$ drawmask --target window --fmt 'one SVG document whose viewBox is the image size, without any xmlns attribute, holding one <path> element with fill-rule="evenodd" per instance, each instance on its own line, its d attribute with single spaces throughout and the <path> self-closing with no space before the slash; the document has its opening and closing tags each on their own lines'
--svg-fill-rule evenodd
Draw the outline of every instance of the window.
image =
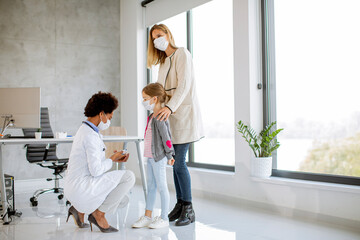
<svg viewBox="0 0 360 240">
<path fill-rule="evenodd" d="M 193 21 L 193 32 L 192 36 L 193 50 L 193 58 L 195 69 L 195 74 L 198 96 L 201 108 L 205 133 L 205 138 L 195 144 L 194 155 L 194 162 L 199 163 L 231 166 L 235 166 L 235 141 L 234 92 L 233 47 L 233 33 L 232 0 L 214 0 L 192 10 Z M 217 152 L 221 152 L 221 158 L 215 157 L 213 151 L 208 151 L 213 148 Z"/>
<path fill-rule="evenodd" d="M 233 58 L 233 35 L 232 0 L 214 0 L 189 11 L 168 19 L 161 22 L 168 26 L 173 33 L 176 45 L 180 47 L 187 47 L 193 55 L 197 93 L 200 104 L 206 137 L 195 143 L 190 146 L 188 161 L 188 166 L 234 171 L 235 159 L 235 139 L 234 95 Z M 157 82 L 158 66 L 154 66 L 148 74 L 151 76 L 151 82 Z M 217 157 L 210 149 L 215 149 L 221 153 L 221 158 Z"/>
<path fill-rule="evenodd" d="M 276 120 L 279 128 L 286 129 L 277 137 L 281 145 L 274 158 L 274 166 L 273 175 L 313 180 L 360 185 L 360 104 L 358 90 L 360 86 L 360 73 L 358 69 L 360 65 L 360 31 L 358 25 L 360 21 L 360 16 L 357 11 L 360 7 L 360 2 L 356 0 L 331 1 L 325 0 L 307 0 L 303 1 L 293 0 L 263 0 L 264 30 L 263 28 L 265 79 L 265 124 Z"/>
</svg>

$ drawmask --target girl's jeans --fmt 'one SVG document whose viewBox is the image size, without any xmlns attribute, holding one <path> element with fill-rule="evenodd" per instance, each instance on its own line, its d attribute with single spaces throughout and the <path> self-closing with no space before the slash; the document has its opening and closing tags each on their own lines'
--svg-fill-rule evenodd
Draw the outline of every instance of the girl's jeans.
<svg viewBox="0 0 360 240">
<path fill-rule="evenodd" d="M 156 190 L 158 189 L 160 193 L 161 201 L 161 218 L 164 220 L 168 220 L 169 202 L 169 194 L 166 177 L 166 166 L 168 161 L 166 157 L 161 160 L 157 162 L 151 158 L 148 159 L 147 168 L 147 184 L 148 190 L 146 206 L 146 210 L 153 211 L 154 206 L 156 198 Z"/>
</svg>

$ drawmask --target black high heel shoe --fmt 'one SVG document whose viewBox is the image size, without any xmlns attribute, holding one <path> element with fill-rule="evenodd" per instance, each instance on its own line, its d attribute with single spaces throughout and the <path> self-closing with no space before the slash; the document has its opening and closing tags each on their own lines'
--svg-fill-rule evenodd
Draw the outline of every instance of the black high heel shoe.
<svg viewBox="0 0 360 240">
<path fill-rule="evenodd" d="M 103 228 L 99 226 L 95 218 L 91 213 L 88 217 L 88 221 L 90 222 L 91 232 L 92 230 L 92 224 L 94 224 L 99 228 L 101 232 L 105 233 L 118 232 L 118 229 L 115 228 L 111 226 L 108 227 L 110 228 Z"/>
<path fill-rule="evenodd" d="M 67 223 L 70 216 L 71 215 L 72 215 L 76 224 L 79 228 L 88 228 L 90 224 L 84 223 L 81 222 L 79 217 L 78 212 L 73 206 L 71 206 L 68 211 L 68 216 L 66 221 Z"/>
</svg>

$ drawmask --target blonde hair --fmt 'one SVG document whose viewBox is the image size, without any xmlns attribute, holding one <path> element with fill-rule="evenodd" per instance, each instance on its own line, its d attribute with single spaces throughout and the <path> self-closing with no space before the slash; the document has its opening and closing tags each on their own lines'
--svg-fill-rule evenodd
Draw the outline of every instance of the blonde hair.
<svg viewBox="0 0 360 240">
<path fill-rule="evenodd" d="M 163 86 L 159 83 L 151 83 L 144 87 L 142 91 L 147 95 L 151 97 L 157 97 L 158 99 L 161 104 L 166 102 L 167 101 L 171 98 L 166 92 Z"/>
<path fill-rule="evenodd" d="M 154 39 L 152 36 L 153 31 L 156 29 L 160 30 L 165 33 L 169 41 L 169 45 L 177 50 L 177 45 L 176 47 L 174 39 L 172 35 L 172 34 L 167 26 L 163 24 L 155 24 L 151 29 L 149 35 L 148 42 L 147 67 L 150 69 L 152 65 L 156 65 L 160 63 L 160 64 L 165 62 L 165 58 L 167 57 L 166 53 L 155 48 L 154 43 Z"/>
</svg>

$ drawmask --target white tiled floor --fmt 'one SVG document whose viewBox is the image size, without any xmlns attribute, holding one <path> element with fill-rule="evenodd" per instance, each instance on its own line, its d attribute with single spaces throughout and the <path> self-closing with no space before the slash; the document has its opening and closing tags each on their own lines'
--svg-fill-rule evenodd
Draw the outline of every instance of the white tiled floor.
<svg viewBox="0 0 360 240">
<path fill-rule="evenodd" d="M 133 240 L 137 239 L 150 240 L 170 240 L 174 239 L 185 240 L 229 240 L 242 239 L 246 240 L 283 239 L 299 239 L 351 240 L 360 239 L 360 231 L 342 228 L 328 224 L 296 220 L 275 215 L 259 210 L 241 207 L 237 208 L 208 200 L 196 198 L 193 200 L 196 213 L 196 223 L 183 227 L 175 227 L 172 222 L 170 228 L 154 230 L 146 229 L 132 229 L 131 224 L 143 213 L 145 204 L 142 188 L 137 186 L 133 189 L 127 215 L 126 209 L 120 209 L 116 214 L 107 216 L 109 223 L 120 230 L 116 233 L 106 234 L 102 233 L 94 226 L 94 233 L 87 229 L 80 229 L 75 226 L 72 218 L 66 223 L 67 208 L 64 201 L 58 201 L 55 194 L 49 194 L 40 197 L 38 207 L 34 208 L 30 207 L 29 200 L 34 190 L 45 186 L 43 182 L 38 181 L 22 182 L 16 188 L 16 208 L 23 213 L 20 218 L 16 218 L 8 225 L 0 225 L 0 240 L 12 240 L 33 239 L 37 240 L 54 239 L 72 239 L 76 240 L 87 239 L 112 239 Z M 170 192 L 172 199 L 170 206 L 174 206 L 174 193 Z M 160 210 L 156 208 L 155 213 L 159 214 Z M 159 200 L 155 206 L 160 207 Z"/>
</svg>

